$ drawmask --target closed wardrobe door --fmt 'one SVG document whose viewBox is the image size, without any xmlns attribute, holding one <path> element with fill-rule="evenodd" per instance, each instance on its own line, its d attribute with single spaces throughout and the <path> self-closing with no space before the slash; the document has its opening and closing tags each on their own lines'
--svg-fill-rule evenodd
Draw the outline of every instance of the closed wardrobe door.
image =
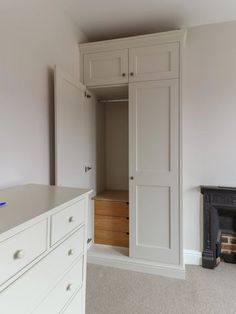
<svg viewBox="0 0 236 314">
<path fill-rule="evenodd" d="M 130 257 L 171 264 L 180 264 L 180 224 L 179 201 L 179 91 L 178 79 L 167 80 L 131 83 L 129 89 L 130 104 L 129 105 L 129 136 L 130 154 L 129 158 L 130 176 Z"/>
</svg>

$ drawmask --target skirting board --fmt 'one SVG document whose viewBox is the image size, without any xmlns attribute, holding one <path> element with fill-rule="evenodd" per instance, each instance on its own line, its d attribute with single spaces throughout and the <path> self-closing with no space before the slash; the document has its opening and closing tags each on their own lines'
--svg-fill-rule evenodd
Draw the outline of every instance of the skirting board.
<svg viewBox="0 0 236 314">
<path fill-rule="evenodd" d="M 184 252 L 184 263 L 187 265 L 201 265 L 202 263 L 202 256 L 201 252 L 193 250 L 189 250 L 185 249 Z"/>
<path fill-rule="evenodd" d="M 158 275 L 174 278 L 181 279 L 185 279 L 185 268 L 180 266 L 161 264 L 156 263 L 143 260 L 135 259 L 128 257 L 126 248 L 114 248 L 110 246 L 100 245 L 95 244 L 88 250 L 88 254 L 87 259 L 88 263 L 97 264 L 105 266 L 112 267 L 140 272 Z"/>
</svg>

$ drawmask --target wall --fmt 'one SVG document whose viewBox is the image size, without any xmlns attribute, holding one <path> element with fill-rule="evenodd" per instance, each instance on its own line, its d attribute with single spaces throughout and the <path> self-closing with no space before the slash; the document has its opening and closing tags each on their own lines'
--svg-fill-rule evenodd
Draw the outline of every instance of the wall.
<svg viewBox="0 0 236 314">
<path fill-rule="evenodd" d="M 106 189 L 124 190 L 128 190 L 128 135 L 128 102 L 119 102 L 117 103 L 106 103 L 105 112 L 105 153 L 106 167 L 105 171 L 106 177 Z"/>
<path fill-rule="evenodd" d="M 84 36 L 75 26 L 60 8 L 56 0 L 24 0 L 20 1 L 8 0 L 2 0 L 0 6 L 0 36 L 1 40 L 0 59 L 0 115 L 1 119 L 0 128 L 0 187 L 30 182 L 39 183 L 53 183 L 54 156 L 53 119 L 53 67 L 58 64 L 77 78 L 79 77 L 79 57 L 77 43 L 84 40 Z"/>
<path fill-rule="evenodd" d="M 236 186 L 236 147 L 235 143 L 236 127 L 236 43 L 235 39 L 236 27 L 236 22 L 232 22 L 192 28 L 189 29 L 185 51 L 184 64 L 183 121 L 183 153 L 184 183 L 184 249 L 201 250 L 202 246 L 202 208 L 199 185 L 217 185 Z"/>
</svg>

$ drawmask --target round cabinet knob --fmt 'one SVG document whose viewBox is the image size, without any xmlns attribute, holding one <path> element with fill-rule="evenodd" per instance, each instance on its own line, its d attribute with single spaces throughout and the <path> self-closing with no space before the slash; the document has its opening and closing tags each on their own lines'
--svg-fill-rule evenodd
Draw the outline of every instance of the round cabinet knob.
<svg viewBox="0 0 236 314">
<path fill-rule="evenodd" d="M 71 216 L 69 219 L 70 224 L 71 223 L 75 221 L 75 217 Z"/>
<path fill-rule="evenodd" d="M 131 71 L 130 76 L 134 76 L 134 73 L 132 72 Z"/>
<path fill-rule="evenodd" d="M 70 256 L 74 255 L 74 253 L 75 253 L 73 249 L 70 249 L 68 252 L 69 257 Z"/>
<path fill-rule="evenodd" d="M 16 251 L 14 255 L 14 259 L 22 259 L 25 255 L 25 254 L 24 250 L 20 250 Z"/>
<path fill-rule="evenodd" d="M 132 176 L 131 175 L 130 180 L 134 180 L 134 177 Z"/>
<path fill-rule="evenodd" d="M 125 77 L 126 75 L 126 73 L 122 73 L 122 76 Z"/>
<path fill-rule="evenodd" d="M 72 291 L 73 289 L 73 285 L 72 284 L 68 284 L 66 288 L 67 291 Z"/>
</svg>

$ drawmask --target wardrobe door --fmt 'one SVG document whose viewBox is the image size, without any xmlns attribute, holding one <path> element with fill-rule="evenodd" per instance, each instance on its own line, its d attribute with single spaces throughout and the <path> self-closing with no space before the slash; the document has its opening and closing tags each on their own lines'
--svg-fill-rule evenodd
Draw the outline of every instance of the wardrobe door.
<svg viewBox="0 0 236 314">
<path fill-rule="evenodd" d="M 87 182 L 85 170 L 86 163 L 85 162 L 85 152 L 86 148 L 85 143 L 84 112 L 85 100 L 85 87 L 80 83 L 76 81 L 68 74 L 64 72 L 59 68 L 57 66 L 55 73 L 55 146 L 56 168 L 56 184 L 58 185 L 85 188 Z"/>
<path fill-rule="evenodd" d="M 130 154 L 129 159 L 130 182 L 129 186 L 130 190 L 130 257 L 171 264 L 180 264 L 180 225 L 179 200 L 179 117 L 179 88 L 178 79 L 170 80 L 131 83 L 129 89 L 129 95 L 130 99 L 129 108 L 129 136 Z"/>
<path fill-rule="evenodd" d="M 122 49 L 124 50 L 119 50 L 103 52 L 91 53 L 84 55 L 84 83 L 88 86 L 110 85 L 113 84 L 121 84 L 128 83 L 128 49 Z"/>
<path fill-rule="evenodd" d="M 129 49 L 129 81 L 132 82 L 151 80 L 178 78 L 179 76 L 179 43 L 168 43 L 170 44 L 155 45 L 151 46 L 139 47 Z"/>
</svg>

